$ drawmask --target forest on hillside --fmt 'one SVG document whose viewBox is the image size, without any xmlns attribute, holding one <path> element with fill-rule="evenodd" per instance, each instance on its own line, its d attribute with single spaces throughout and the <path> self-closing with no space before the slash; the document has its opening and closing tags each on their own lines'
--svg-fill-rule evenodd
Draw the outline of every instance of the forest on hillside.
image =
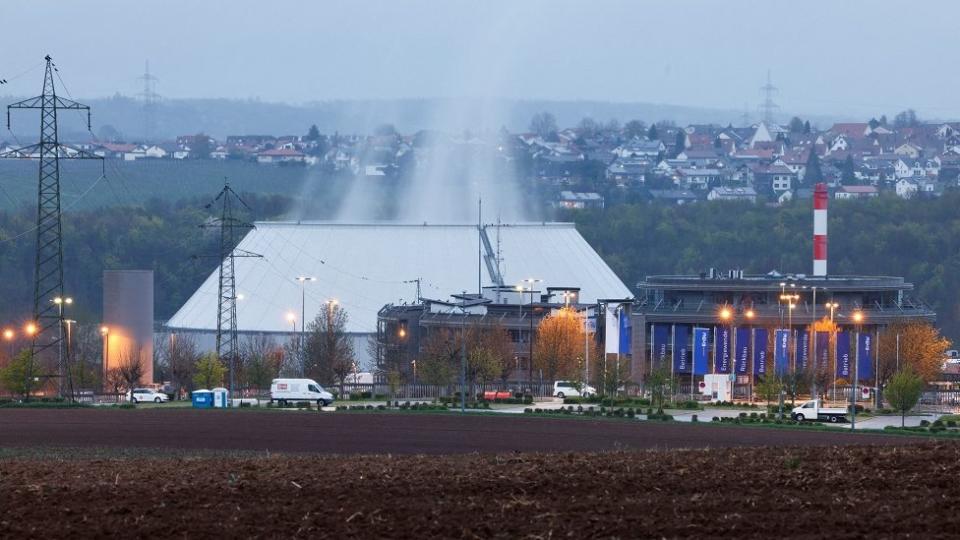
<svg viewBox="0 0 960 540">
<path fill-rule="evenodd" d="M 812 209 L 808 200 L 777 208 L 746 203 L 711 202 L 682 206 L 661 206 L 644 203 L 619 205 L 602 210 L 560 213 L 556 218 L 576 222 L 579 230 L 628 286 L 633 287 L 647 275 L 670 273 L 698 273 L 708 268 L 741 268 L 750 273 L 765 273 L 775 269 L 787 273 L 809 273 L 811 269 Z M 198 226 L 212 215 L 204 206 L 216 192 L 209 197 L 195 197 L 172 202 L 153 198 L 142 204 L 120 204 L 99 209 L 69 211 L 64 218 L 66 289 L 76 300 L 73 316 L 82 321 L 97 323 L 100 315 L 102 270 L 122 268 L 153 268 L 156 276 L 156 317 L 161 321 L 171 316 L 217 265 L 212 259 L 192 257 L 212 253 L 217 238 Z M 946 336 L 960 338 L 960 211 L 960 193 L 953 191 L 933 200 L 904 200 L 888 197 L 865 201 L 831 201 L 829 257 L 831 274 L 878 274 L 903 276 L 916 285 L 915 295 L 935 308 Z M 15 324 L 28 318 L 32 306 L 33 238 L 34 210 L 23 206 L 15 211 L 0 211 L 0 325 Z M 287 195 L 260 195 L 241 193 L 252 209 L 243 216 L 249 220 L 283 217 L 296 200 Z"/>
</svg>

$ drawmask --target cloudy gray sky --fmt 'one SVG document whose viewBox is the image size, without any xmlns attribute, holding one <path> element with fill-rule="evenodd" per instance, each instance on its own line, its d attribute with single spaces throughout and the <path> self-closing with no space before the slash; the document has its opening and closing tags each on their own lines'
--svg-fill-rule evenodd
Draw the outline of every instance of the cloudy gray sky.
<svg viewBox="0 0 960 540">
<path fill-rule="evenodd" d="M 89 0 L 82 2 L 3 2 L 0 11 L 4 31 L 0 36 L 0 78 L 10 79 L 35 66 L 48 51 L 60 65 L 65 83 L 75 96 L 135 95 L 146 58 L 160 81 L 157 90 L 165 97 L 220 97 L 290 102 L 352 98 L 435 97 L 499 97 L 527 99 L 638 101 L 756 111 L 768 67 L 780 92 L 776 99 L 785 112 L 850 115 L 891 114 L 911 106 L 928 118 L 960 118 L 960 75 L 954 55 L 960 9 L 959 2 L 934 1 L 906 4 L 901 1 L 658 1 L 412 1 L 367 0 L 337 1 Z M 29 74 L 0 87 L 0 95 L 37 94 L 37 79 Z"/>
</svg>

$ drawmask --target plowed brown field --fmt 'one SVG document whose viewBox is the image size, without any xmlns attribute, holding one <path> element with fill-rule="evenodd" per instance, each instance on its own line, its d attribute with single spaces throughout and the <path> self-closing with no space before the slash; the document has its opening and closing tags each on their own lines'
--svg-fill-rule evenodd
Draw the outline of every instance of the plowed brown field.
<svg viewBox="0 0 960 540">
<path fill-rule="evenodd" d="M 926 444 L 915 447 L 859 447 L 741 448 L 626 452 L 428 456 L 307 456 L 93 459 L 0 459 L 0 534 L 4 537 L 139 537 L 212 538 L 267 537 L 488 538 L 709 537 L 754 538 L 809 537 L 850 538 L 867 536 L 924 538 L 954 536 L 960 531 L 960 444 Z"/>
</svg>

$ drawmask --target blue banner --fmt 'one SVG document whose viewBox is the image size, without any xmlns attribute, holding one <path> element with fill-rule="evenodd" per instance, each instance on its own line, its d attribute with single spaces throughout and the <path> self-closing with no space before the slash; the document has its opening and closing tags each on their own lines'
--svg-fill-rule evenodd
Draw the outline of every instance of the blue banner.
<svg viewBox="0 0 960 540">
<path fill-rule="evenodd" d="M 631 354 L 632 329 L 632 325 L 629 314 L 626 309 L 621 309 L 619 315 L 619 352 L 622 354 Z"/>
<path fill-rule="evenodd" d="M 810 343 L 808 331 L 804 328 L 796 329 L 795 336 L 795 370 L 804 370 L 808 369 L 810 362 Z"/>
<path fill-rule="evenodd" d="M 768 332 L 766 328 L 758 328 L 754 330 L 753 367 L 753 373 L 759 375 L 765 375 L 767 372 L 767 352 Z"/>
<path fill-rule="evenodd" d="M 837 332 L 836 341 L 836 376 L 846 378 L 850 376 L 850 369 L 851 365 L 850 358 L 850 336 L 849 332 Z"/>
<path fill-rule="evenodd" d="M 775 370 L 778 375 L 782 375 L 788 372 L 790 368 L 789 355 L 790 357 L 790 330 L 779 329 L 775 331 Z"/>
<path fill-rule="evenodd" d="M 654 324 L 653 327 L 652 337 L 653 359 L 655 367 L 664 366 L 669 357 L 668 353 L 668 349 L 670 330 L 670 326 L 662 324 Z M 621 340 L 623 334 L 621 329 Z"/>
<path fill-rule="evenodd" d="M 862 381 L 867 381 L 869 382 L 874 380 L 873 345 L 873 336 L 868 333 L 861 333 L 859 337 L 857 369 L 857 378 Z"/>
<path fill-rule="evenodd" d="M 674 373 L 690 373 L 691 367 L 691 358 L 689 342 L 689 326 L 685 325 L 676 325 L 674 328 L 673 353 Z"/>
<path fill-rule="evenodd" d="M 815 333 L 816 347 L 816 354 L 817 362 L 816 367 L 818 370 L 825 369 L 829 366 L 830 354 L 830 332 L 819 331 Z"/>
<path fill-rule="evenodd" d="M 714 363 L 714 373 L 723 374 L 729 374 L 731 369 L 731 328 L 726 326 L 715 327 L 716 336 L 715 340 Z"/>
<path fill-rule="evenodd" d="M 709 350 L 709 342 L 710 330 L 707 328 L 694 328 L 693 333 L 694 337 L 693 342 L 693 360 L 694 374 L 699 375 L 706 374 L 708 370 Z"/>
<path fill-rule="evenodd" d="M 749 352 L 751 337 L 751 330 L 748 328 L 737 328 L 735 334 L 736 339 L 735 342 L 735 363 L 734 368 L 736 374 L 741 375 L 748 374 L 749 365 Z"/>
</svg>

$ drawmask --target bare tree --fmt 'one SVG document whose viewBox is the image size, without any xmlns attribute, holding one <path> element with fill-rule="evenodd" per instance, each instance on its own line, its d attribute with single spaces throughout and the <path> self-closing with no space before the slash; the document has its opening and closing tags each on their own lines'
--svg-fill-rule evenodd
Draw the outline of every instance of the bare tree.
<svg viewBox="0 0 960 540">
<path fill-rule="evenodd" d="M 142 357 L 141 350 L 138 348 L 119 352 L 118 359 L 117 370 L 124 389 L 131 392 L 139 385 L 145 372 L 145 369 Z"/>
<path fill-rule="evenodd" d="M 265 388 L 269 388 L 273 378 L 278 377 L 282 355 L 282 348 L 269 336 L 261 334 L 249 337 L 241 343 L 241 374 L 244 387 L 255 389 L 258 393 Z"/>
<path fill-rule="evenodd" d="M 336 381 L 340 386 L 341 395 L 346 378 L 353 370 L 354 351 L 351 338 L 346 332 L 346 325 L 348 321 L 348 315 L 339 305 L 329 304 L 325 308 L 320 310 L 315 320 L 307 326 L 308 334 L 305 349 L 306 373 L 313 378 L 323 382 Z"/>
<path fill-rule="evenodd" d="M 169 337 L 168 343 L 164 348 L 166 369 L 174 389 L 175 397 L 179 399 L 184 389 L 190 391 L 193 387 L 193 378 L 200 355 L 195 339 L 190 334 L 174 334 Z"/>
</svg>

